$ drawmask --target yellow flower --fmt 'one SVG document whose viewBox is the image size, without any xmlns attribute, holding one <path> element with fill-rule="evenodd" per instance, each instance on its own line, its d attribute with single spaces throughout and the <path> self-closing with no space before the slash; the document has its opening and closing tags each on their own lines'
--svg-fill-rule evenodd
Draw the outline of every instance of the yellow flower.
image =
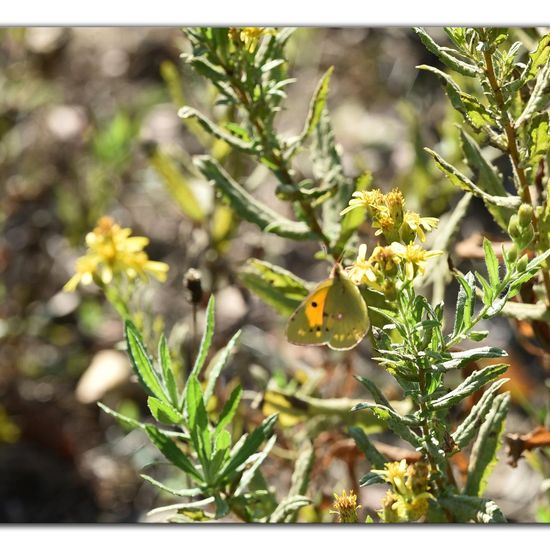
<svg viewBox="0 0 550 550">
<path fill-rule="evenodd" d="M 143 250 L 150 240 L 145 237 L 131 236 L 132 230 L 128 228 L 122 228 L 109 217 L 102 217 L 98 222 L 94 230 L 86 235 L 86 242 L 88 249 L 85 255 L 76 260 L 76 273 L 64 286 L 64 291 L 74 291 L 79 284 L 87 285 L 94 281 L 101 285 L 108 285 L 116 276 L 125 275 L 130 281 L 139 278 L 147 280 L 149 274 L 161 281 L 166 280 L 166 276 L 169 266 L 163 262 L 151 261 Z"/>
<path fill-rule="evenodd" d="M 428 232 L 437 227 L 439 221 L 438 218 L 432 217 L 421 217 L 417 212 L 407 211 L 404 216 L 403 223 L 401 226 L 400 233 L 403 241 L 408 242 L 413 241 L 416 234 L 421 242 L 425 242 L 426 238 L 425 232 Z"/>
<path fill-rule="evenodd" d="M 385 203 L 384 196 L 378 188 L 371 191 L 357 191 L 352 194 L 353 199 L 350 199 L 348 207 L 341 211 L 341 216 L 354 209 L 362 207 L 366 208 L 370 215 L 376 218 L 375 214 L 383 211 L 387 211 L 387 207 Z"/>
<path fill-rule="evenodd" d="M 411 280 L 415 278 L 418 273 L 425 273 L 425 262 L 431 258 L 443 254 L 443 251 L 428 251 L 416 244 L 410 244 L 404 245 L 398 242 L 394 242 L 388 247 L 392 249 L 395 255 L 403 259 L 405 266 L 405 272 L 407 279 Z"/>
<path fill-rule="evenodd" d="M 244 44 L 246 50 L 251 53 L 255 50 L 261 37 L 270 34 L 274 34 L 277 32 L 273 29 L 262 27 L 244 27 L 240 28 L 229 28 L 229 37 L 235 42 L 239 41 Z"/>
<path fill-rule="evenodd" d="M 384 470 L 372 470 L 393 487 L 387 492 L 382 504 L 382 508 L 379 513 L 381 518 L 386 522 L 390 523 L 412 521 L 419 521 L 427 512 L 430 499 L 434 498 L 428 489 L 429 481 L 429 466 L 422 462 L 408 465 L 404 459 L 399 462 L 390 462 L 385 464 Z"/>
<path fill-rule="evenodd" d="M 357 495 L 351 490 L 349 495 L 345 495 L 347 491 L 343 490 L 341 495 L 334 493 L 334 499 L 333 504 L 334 510 L 330 510 L 330 514 L 338 514 L 338 523 L 357 523 L 358 521 L 357 510 L 362 506 L 357 504 Z"/>
</svg>

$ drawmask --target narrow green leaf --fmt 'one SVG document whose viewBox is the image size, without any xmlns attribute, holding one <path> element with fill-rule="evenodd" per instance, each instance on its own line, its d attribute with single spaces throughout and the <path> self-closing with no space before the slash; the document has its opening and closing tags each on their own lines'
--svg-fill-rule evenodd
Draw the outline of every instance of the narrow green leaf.
<svg viewBox="0 0 550 550">
<path fill-rule="evenodd" d="M 546 63 L 538 73 L 534 87 L 530 97 L 523 111 L 515 123 L 516 127 L 520 127 L 524 123 L 529 120 L 532 116 L 545 110 L 550 103 L 550 59 L 547 59 Z"/>
<path fill-rule="evenodd" d="M 535 50 L 530 53 L 528 65 L 527 64 L 525 74 L 522 80 L 526 83 L 536 77 L 540 68 L 546 64 L 550 56 L 550 33 L 546 33 L 540 40 Z"/>
<path fill-rule="evenodd" d="M 204 392 L 204 401 L 206 405 L 213 394 L 216 382 L 222 370 L 227 363 L 233 350 L 235 347 L 241 334 L 240 329 L 230 340 L 228 344 L 217 354 L 213 360 L 213 365 L 208 374 L 208 379 L 206 388 Z"/>
<path fill-rule="evenodd" d="M 334 67 L 330 67 L 324 74 L 320 80 L 313 95 L 310 105 L 308 114 L 304 128 L 299 136 L 298 143 L 300 144 L 304 142 L 318 124 L 326 104 L 329 88 L 330 79 L 333 72 Z"/>
<path fill-rule="evenodd" d="M 264 302 L 273 307 L 281 314 L 286 316 L 290 316 L 294 310 L 298 307 L 309 293 L 309 283 L 296 276 L 291 272 L 285 269 L 265 261 L 254 259 L 250 259 L 239 275 L 244 285 L 260 297 Z"/>
<path fill-rule="evenodd" d="M 378 388 L 373 382 L 368 379 L 361 376 L 354 376 L 370 393 L 377 404 L 386 406 L 388 408 L 392 408 L 389 402 Z"/>
<path fill-rule="evenodd" d="M 160 177 L 168 192 L 185 215 L 193 221 L 200 223 L 205 220 L 205 213 L 200 203 L 183 173 L 176 165 L 172 159 L 157 147 L 149 157 L 149 161 L 151 165 Z"/>
<path fill-rule="evenodd" d="M 376 484 L 383 484 L 387 482 L 378 474 L 373 472 L 369 472 L 360 479 L 359 483 L 360 487 L 365 487 Z"/>
<path fill-rule="evenodd" d="M 453 517 L 455 522 L 462 523 L 476 523 L 480 524 L 493 523 L 506 523 L 506 519 L 496 503 L 488 499 L 479 498 L 465 495 L 451 495 L 438 498 L 438 503 Z"/>
<path fill-rule="evenodd" d="M 202 493 L 202 489 L 198 488 L 199 487 L 181 489 L 179 490 L 168 487 L 165 485 L 145 474 L 140 474 L 142 478 L 164 491 L 176 496 L 183 497 L 191 497 L 196 496 Z"/>
<path fill-rule="evenodd" d="M 212 456 L 212 450 L 211 437 L 208 422 L 208 418 L 204 402 L 204 399 L 200 384 L 194 375 L 189 378 L 187 386 L 186 407 L 189 431 L 197 453 L 201 459 L 201 462 L 206 471 L 209 462 Z"/>
<path fill-rule="evenodd" d="M 452 437 L 459 449 L 464 449 L 477 434 L 479 425 L 483 422 L 492 406 L 495 397 L 498 391 L 510 379 L 502 378 L 493 383 L 484 393 L 479 401 L 473 406 L 468 415 L 456 429 L 452 435 Z"/>
<path fill-rule="evenodd" d="M 463 329 L 469 327 L 471 323 L 472 314 L 474 310 L 475 302 L 475 279 L 473 273 L 469 272 L 464 276 L 456 271 L 455 276 L 460 285 L 458 294 L 453 332 L 451 338 L 455 337 L 463 331 Z"/>
<path fill-rule="evenodd" d="M 388 428 L 403 439 L 409 443 L 415 448 L 419 447 L 421 443 L 419 436 L 414 433 L 409 426 L 413 422 L 395 412 L 394 410 L 380 405 L 374 405 L 366 403 L 361 403 L 353 407 L 352 412 L 364 410 L 371 410 L 381 421 L 385 422 Z"/>
<path fill-rule="evenodd" d="M 311 500 L 304 496 L 297 495 L 293 496 L 288 496 L 282 501 L 271 515 L 268 521 L 270 523 L 285 523 L 288 516 L 295 513 L 301 508 L 310 504 L 311 504 Z"/>
<path fill-rule="evenodd" d="M 162 401 L 166 398 L 165 393 L 158 376 L 138 330 L 130 320 L 125 320 L 125 336 L 128 353 L 130 357 L 131 363 L 143 386 Z"/>
<path fill-rule="evenodd" d="M 501 443 L 501 435 L 504 429 L 504 424 L 508 410 L 510 395 L 508 392 L 495 397 L 491 408 L 479 430 L 479 434 L 473 447 L 468 470 L 468 475 L 464 491 L 466 495 L 479 496 L 484 492 L 488 478 L 496 462 L 496 454 Z"/>
<path fill-rule="evenodd" d="M 442 397 L 431 402 L 428 407 L 432 410 L 442 410 L 447 409 L 463 400 L 466 397 L 478 390 L 486 384 L 503 374 L 507 369 L 509 365 L 501 364 L 491 365 L 475 371 L 469 376 L 457 387 Z"/>
<path fill-rule="evenodd" d="M 317 238 L 306 223 L 289 220 L 259 201 L 251 195 L 240 185 L 213 159 L 207 156 L 199 156 L 194 158 L 194 162 L 205 178 L 212 182 L 228 201 L 238 216 L 247 221 L 256 225 L 264 231 L 276 234 L 280 236 L 296 240 L 313 239 Z"/>
<path fill-rule="evenodd" d="M 474 65 L 465 62 L 448 53 L 446 50 L 441 47 L 427 34 L 423 28 L 419 27 L 414 27 L 414 30 L 428 51 L 437 56 L 441 62 L 451 69 L 465 76 L 472 77 L 476 77 L 480 70 Z"/>
<path fill-rule="evenodd" d="M 179 403 L 179 398 L 177 386 L 175 379 L 170 356 L 170 351 L 167 342 L 166 337 L 162 334 L 159 341 L 158 352 L 158 357 L 161 367 L 163 382 L 170 400 L 171 405 L 177 408 Z"/>
<path fill-rule="evenodd" d="M 461 143 L 465 158 L 468 165 L 477 178 L 477 184 L 479 188 L 491 195 L 507 197 L 509 195 L 504 187 L 503 178 L 495 166 L 488 161 L 483 154 L 479 146 L 474 139 L 461 128 L 460 133 Z M 484 201 L 486 206 L 495 220 L 503 230 L 507 230 L 508 224 L 513 211 L 507 208 Z"/>
<path fill-rule="evenodd" d="M 153 417 L 159 422 L 166 424 L 179 425 L 183 420 L 182 415 L 174 408 L 170 404 L 160 400 L 152 396 L 149 395 L 147 403 Z"/>
<path fill-rule="evenodd" d="M 376 448 L 361 428 L 353 427 L 349 429 L 350 436 L 352 436 L 360 450 L 361 450 L 374 469 L 383 469 L 387 460 Z"/>
<path fill-rule="evenodd" d="M 145 429 L 145 424 L 138 421 L 127 416 L 121 414 L 111 409 L 102 403 L 97 401 L 97 405 L 105 412 L 117 420 L 124 425 L 136 429 Z"/>
<path fill-rule="evenodd" d="M 492 286 L 496 288 L 500 285 L 499 268 L 499 263 L 491 243 L 486 237 L 483 241 L 483 246 L 485 254 L 485 261 L 489 277 L 489 281 Z"/>
<path fill-rule="evenodd" d="M 202 476 L 189 459 L 170 438 L 165 435 L 157 428 L 151 425 L 147 425 L 145 429 L 152 442 L 171 463 L 197 480 L 201 482 L 203 481 Z"/>
<path fill-rule="evenodd" d="M 214 332 L 215 316 L 215 300 L 214 295 L 211 295 L 206 310 L 205 329 L 200 344 L 198 354 L 191 372 L 189 378 L 193 376 L 198 377 L 203 367 L 211 345 Z M 183 392 L 186 393 L 187 389 Z"/>
<path fill-rule="evenodd" d="M 460 368 L 472 362 L 481 359 L 503 357 L 507 356 L 507 352 L 497 347 L 492 347 L 487 346 L 483 347 L 475 348 L 458 352 L 454 352 L 450 353 L 450 359 L 444 362 L 440 365 L 442 370 L 448 370 Z"/>
<path fill-rule="evenodd" d="M 258 453 L 258 457 L 256 459 L 249 468 L 246 469 L 241 478 L 238 486 L 234 493 L 234 496 L 238 496 L 242 494 L 248 486 L 254 477 L 256 473 L 271 451 L 275 443 L 276 439 L 276 435 L 273 435 L 267 442 L 262 452 Z"/>
<path fill-rule="evenodd" d="M 490 194 L 481 189 L 457 169 L 446 161 L 434 151 L 428 148 L 423 149 L 433 157 L 438 169 L 448 178 L 450 182 L 461 189 L 469 192 L 481 198 L 486 202 L 490 204 L 510 209 L 517 209 L 521 203 L 520 197 L 510 195 L 505 197 Z"/>
<path fill-rule="evenodd" d="M 260 426 L 246 436 L 235 454 L 231 458 L 229 462 L 225 465 L 217 477 L 218 481 L 222 480 L 233 475 L 238 469 L 251 455 L 255 453 L 263 442 L 267 440 L 271 433 L 278 416 L 277 414 L 273 414 L 264 420 Z"/>
<path fill-rule="evenodd" d="M 194 119 L 209 133 L 215 137 L 224 141 L 232 147 L 246 153 L 256 153 L 255 147 L 253 142 L 245 141 L 226 131 L 197 110 L 188 106 L 183 106 L 178 112 L 178 116 L 183 119 Z"/>
<path fill-rule="evenodd" d="M 225 403 L 220 414 L 219 420 L 214 432 L 214 438 L 217 438 L 223 429 L 231 422 L 237 411 L 242 397 L 242 388 L 239 384 L 232 392 L 229 398 Z"/>
</svg>

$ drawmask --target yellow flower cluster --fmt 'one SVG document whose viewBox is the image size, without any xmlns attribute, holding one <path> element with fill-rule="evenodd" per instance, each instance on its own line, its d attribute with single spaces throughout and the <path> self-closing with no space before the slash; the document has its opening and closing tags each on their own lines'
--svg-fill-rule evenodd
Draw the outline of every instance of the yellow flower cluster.
<svg viewBox="0 0 550 550">
<path fill-rule="evenodd" d="M 406 280 L 412 281 L 417 275 L 425 272 L 425 262 L 432 257 L 442 254 L 442 251 L 428 251 L 416 244 L 404 244 L 397 242 L 393 242 L 388 246 L 376 246 L 370 257 L 366 259 L 367 248 L 365 244 L 360 245 L 356 261 L 346 270 L 351 280 L 357 285 L 364 284 L 390 297 L 394 295 L 396 288 L 395 284 L 398 266 L 402 266 Z"/>
<path fill-rule="evenodd" d="M 76 273 L 64 286 L 64 291 L 74 291 L 79 284 L 89 285 L 93 280 L 99 285 L 108 285 L 116 276 L 125 275 L 130 281 L 139 278 L 147 280 L 148 274 L 152 275 L 161 281 L 166 280 L 166 275 L 169 267 L 166 263 L 149 260 L 147 253 L 143 249 L 149 244 L 149 239 L 145 237 L 131 236 L 132 230 L 128 228 L 122 228 L 109 217 L 102 217 L 98 222 L 94 230 L 86 235 L 86 242 L 88 249 L 85 255 L 76 260 Z"/>
<path fill-rule="evenodd" d="M 376 235 L 383 234 L 388 243 L 399 241 L 407 244 L 413 242 L 416 236 L 421 242 L 425 242 L 426 238 L 425 232 L 429 232 L 437 227 L 438 219 L 433 217 L 421 217 L 414 211 L 405 211 L 405 201 L 401 191 L 395 189 L 385 195 L 376 188 L 375 190 L 354 192 L 347 208 L 342 211 L 342 215 L 356 208 L 366 208 L 368 214 L 373 220 L 373 227 L 378 228 Z"/>
<path fill-rule="evenodd" d="M 357 260 L 347 270 L 350 277 L 356 285 L 364 284 L 385 294 L 386 298 L 394 298 L 397 289 L 398 265 L 402 267 L 404 279 L 411 282 L 417 275 L 425 272 L 425 262 L 432 257 L 442 254 L 442 251 L 427 251 L 413 241 L 418 237 L 422 243 L 426 240 L 426 233 L 437 227 L 438 219 L 430 217 L 421 217 L 416 212 L 404 210 L 405 201 L 401 191 L 395 189 L 385 195 L 377 189 L 369 191 L 355 192 L 347 208 L 340 214 L 345 214 L 356 208 L 365 208 L 373 221 L 373 227 L 377 228 L 376 235 L 383 234 L 388 245 L 375 247 L 370 257 L 366 257 L 367 248 L 364 244 L 359 247 Z"/>
<path fill-rule="evenodd" d="M 435 498 L 429 491 L 429 466 L 424 462 L 418 462 L 409 466 L 404 459 L 399 462 L 385 463 L 385 470 L 373 470 L 373 472 L 381 476 L 385 481 L 391 485 L 391 489 L 387 492 L 383 502 L 383 508 L 379 513 L 382 520 L 387 523 L 392 523 L 417 521 L 423 518 L 428 510 L 429 500 Z"/>
<path fill-rule="evenodd" d="M 357 504 L 357 495 L 351 490 L 348 496 L 344 489 L 341 496 L 334 492 L 333 510 L 330 511 L 331 514 L 338 514 L 338 523 L 357 523 L 358 521 L 357 510 L 362 506 Z"/>
<path fill-rule="evenodd" d="M 256 48 L 260 40 L 263 36 L 276 33 L 273 29 L 262 27 L 245 27 L 237 28 L 233 27 L 229 29 L 229 36 L 234 43 L 242 43 L 248 52 L 253 52 Z"/>
</svg>

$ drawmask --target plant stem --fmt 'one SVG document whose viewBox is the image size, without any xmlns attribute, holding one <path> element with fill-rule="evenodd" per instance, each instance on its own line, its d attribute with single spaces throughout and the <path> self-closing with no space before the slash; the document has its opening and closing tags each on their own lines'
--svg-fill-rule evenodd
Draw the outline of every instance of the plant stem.
<svg viewBox="0 0 550 550">
<path fill-rule="evenodd" d="M 485 50 L 483 53 L 485 64 L 485 72 L 491 87 L 496 102 L 500 110 L 503 126 L 507 137 L 508 145 L 508 153 L 518 180 L 522 202 L 533 207 L 532 220 L 535 236 L 535 242 L 540 245 L 540 233 L 538 219 L 530 191 L 527 177 L 521 163 L 517 140 L 517 134 L 513 123 L 510 118 L 502 93 L 495 74 L 491 51 Z M 547 304 L 550 304 L 550 274 L 548 269 L 542 268 L 542 272 L 547 298 Z"/>
</svg>

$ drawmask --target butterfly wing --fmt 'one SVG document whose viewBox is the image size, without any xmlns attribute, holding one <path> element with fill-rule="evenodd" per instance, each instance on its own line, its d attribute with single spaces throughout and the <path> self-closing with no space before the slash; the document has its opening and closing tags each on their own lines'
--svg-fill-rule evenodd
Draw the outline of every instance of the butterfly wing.
<svg viewBox="0 0 550 550">
<path fill-rule="evenodd" d="M 327 343 L 330 348 L 337 350 L 346 350 L 355 347 L 365 336 L 370 326 L 370 322 L 366 304 L 358 288 L 347 276 L 344 271 L 338 268 L 335 273 L 334 282 L 327 296 L 324 309 L 325 321 L 325 332 L 328 336 Z"/>
<path fill-rule="evenodd" d="M 334 283 L 334 279 L 330 278 L 320 283 L 301 304 L 292 315 L 288 321 L 286 333 L 288 342 L 299 345 L 321 345 L 327 343 L 329 336 L 329 330 L 327 330 L 324 322 L 326 318 L 324 311 L 328 294 L 329 294 Z"/>
<path fill-rule="evenodd" d="M 287 327 L 287 338 L 289 342 L 299 345 L 320 345 L 327 344 L 331 348 L 337 350 L 344 350 L 351 349 L 361 341 L 367 332 L 370 326 L 367 308 L 359 290 L 338 265 L 335 270 L 334 276 L 320 283 L 296 310 L 290 318 Z"/>
</svg>

